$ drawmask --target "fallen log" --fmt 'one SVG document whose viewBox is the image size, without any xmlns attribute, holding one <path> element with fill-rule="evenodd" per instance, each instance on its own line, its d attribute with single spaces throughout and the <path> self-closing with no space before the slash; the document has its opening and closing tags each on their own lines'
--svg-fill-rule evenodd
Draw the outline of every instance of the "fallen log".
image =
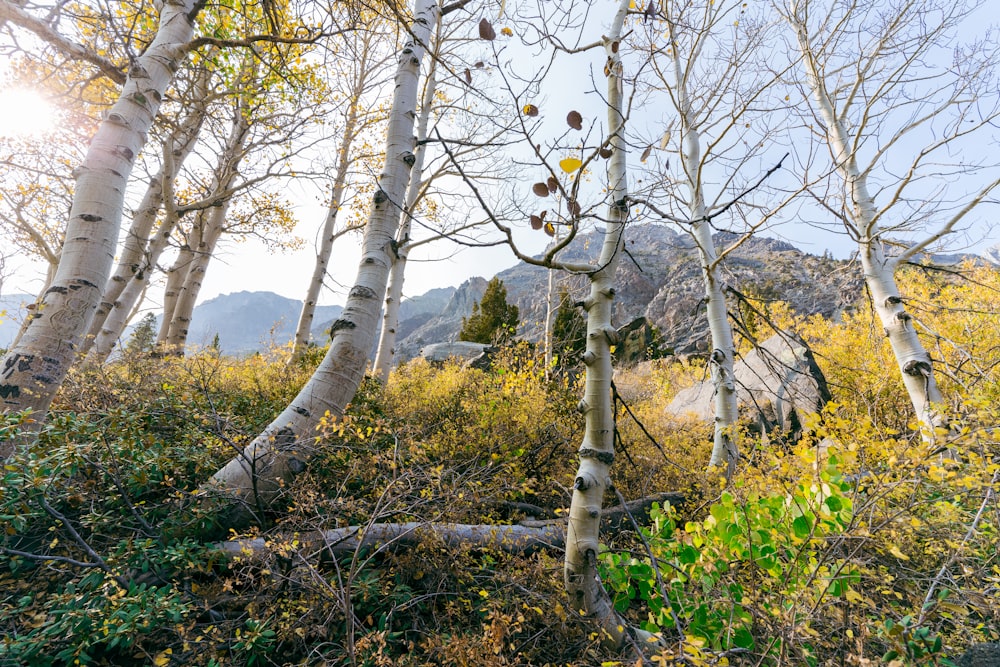
<svg viewBox="0 0 1000 667">
<path fill-rule="evenodd" d="M 312 532 L 300 537 L 294 542 L 288 538 L 258 538 L 228 541 L 215 545 L 231 558 L 240 557 L 257 558 L 272 554 L 280 555 L 290 547 L 297 552 L 319 554 L 324 557 L 354 552 L 358 549 L 380 549 L 413 546 L 429 538 L 437 539 L 451 547 L 466 546 L 497 549 L 514 554 L 529 553 L 539 549 L 558 549 L 565 545 L 565 526 L 558 524 L 539 526 L 405 522 L 407 523 L 381 523 Z"/>
<path fill-rule="evenodd" d="M 377 523 L 311 532 L 295 537 L 284 535 L 232 540 L 215 544 L 229 558 L 241 557 L 253 560 L 272 556 L 289 557 L 295 552 L 307 558 L 318 556 L 323 559 L 354 552 L 359 549 L 392 549 L 414 546 L 429 538 L 438 540 L 448 546 L 498 549 L 506 553 L 523 555 L 546 549 L 560 549 L 565 546 L 566 518 L 549 520 L 528 520 L 516 525 L 498 525 L 418 522 L 394 523 Z M 648 522 L 648 512 L 654 502 L 678 505 L 684 502 L 684 494 L 663 492 L 602 511 L 602 523 L 610 534 L 632 529 L 629 513 L 640 523 Z"/>
</svg>

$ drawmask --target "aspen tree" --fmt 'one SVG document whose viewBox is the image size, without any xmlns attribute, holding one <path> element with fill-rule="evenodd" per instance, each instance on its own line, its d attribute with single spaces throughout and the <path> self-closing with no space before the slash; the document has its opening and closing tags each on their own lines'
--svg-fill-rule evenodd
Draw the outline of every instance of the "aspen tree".
<svg viewBox="0 0 1000 667">
<path fill-rule="evenodd" d="M 76 172 L 76 183 L 59 268 L 18 345 L 9 350 L 0 363 L 0 400 L 7 411 L 31 409 L 40 414 L 35 423 L 40 421 L 77 354 L 110 273 L 118 238 L 126 185 L 136 157 L 142 147 L 165 92 L 186 53 L 185 46 L 192 38 L 195 18 L 203 5 L 192 0 L 174 0 L 160 5 L 159 22 L 155 37 L 130 68 L 120 96 L 98 128 L 85 158 Z M 5 457 L 13 450 L 8 444 L 0 451 Z"/>
<path fill-rule="evenodd" d="M 765 63 L 766 45 L 774 39 L 773 23 L 768 16 L 737 1 L 722 0 L 710 3 L 667 3 L 661 10 L 647 11 L 643 20 L 650 19 L 644 34 L 650 48 L 651 93 L 664 101 L 666 126 L 657 146 L 651 144 L 643 154 L 657 162 L 660 154 L 665 156 L 649 195 L 657 201 L 662 216 L 688 233 L 694 242 L 701 264 L 710 337 L 709 360 L 714 391 L 714 431 L 710 467 L 725 467 L 727 479 L 732 477 L 739 455 L 737 437 L 738 409 L 734 370 L 736 352 L 726 299 L 727 287 L 723 270 L 724 257 L 765 224 L 774 211 L 751 211 L 759 219 L 743 221 L 749 210 L 739 199 L 748 175 L 741 173 L 758 164 L 766 151 L 775 151 L 771 143 L 783 121 L 771 119 L 775 105 L 777 77 L 787 66 L 770 55 Z M 725 248 L 718 248 L 712 233 L 719 228 L 736 231 L 738 240 Z"/>
<path fill-rule="evenodd" d="M 368 107 L 369 100 L 381 88 L 389 60 L 384 42 L 390 37 L 385 31 L 366 30 L 351 34 L 331 57 L 334 62 L 333 68 L 344 71 L 334 74 L 334 86 L 346 85 L 346 96 L 343 102 L 343 122 L 336 154 L 336 163 L 331 195 L 320 234 L 320 245 L 317 249 L 313 271 L 308 284 L 294 335 L 291 362 L 300 358 L 308 346 L 313 325 L 315 310 L 325 280 L 335 241 L 345 234 L 362 229 L 363 221 L 343 215 L 342 210 L 347 204 L 348 189 L 357 161 L 372 158 L 357 145 L 365 135 L 384 122 L 384 112 L 381 106 Z"/>
<path fill-rule="evenodd" d="M 824 204 L 856 242 L 870 300 L 893 350 L 902 380 L 925 438 L 933 441 L 936 430 L 947 425 L 931 357 L 918 336 L 918 327 L 894 278 L 898 268 L 953 232 L 1000 183 L 990 171 L 999 166 L 994 156 L 977 159 L 975 141 L 989 136 L 1000 115 L 1000 104 L 994 78 L 1000 55 L 995 36 L 965 46 L 956 41 L 955 32 L 969 20 L 978 3 L 913 0 L 892 3 L 892 8 L 848 2 L 816 3 L 809 0 L 789 0 L 783 6 L 793 45 L 801 55 L 802 88 L 817 138 L 827 146 L 831 161 L 832 190 L 839 191 L 839 203 Z M 946 48 L 955 48 L 954 62 L 935 64 Z M 985 174 L 985 186 L 972 180 L 977 174 Z"/>
<path fill-rule="evenodd" d="M 332 340 L 324 359 L 293 401 L 241 452 L 212 476 L 208 489 L 226 497 L 247 503 L 247 509 L 258 508 L 275 500 L 284 485 L 305 470 L 314 447 L 315 428 L 325 418 L 341 414 L 359 386 L 374 342 L 379 311 L 391 265 L 392 248 L 411 168 L 415 160 L 413 131 L 418 93 L 420 68 L 428 42 L 441 11 L 434 0 L 416 0 L 408 40 L 400 50 L 386 140 L 385 163 L 376 187 L 365 232 L 362 255 L 356 280 L 340 318 L 331 326 Z M 246 515 L 237 511 L 234 521 Z"/>
</svg>

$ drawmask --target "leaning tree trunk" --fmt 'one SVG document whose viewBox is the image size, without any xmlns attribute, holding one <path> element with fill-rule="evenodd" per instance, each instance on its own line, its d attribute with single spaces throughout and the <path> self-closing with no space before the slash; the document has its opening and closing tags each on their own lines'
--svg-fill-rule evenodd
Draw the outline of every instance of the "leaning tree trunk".
<svg viewBox="0 0 1000 667">
<path fill-rule="evenodd" d="M 207 269 L 219 240 L 224 231 L 226 218 L 231 201 L 228 199 L 221 204 L 205 211 L 204 223 L 197 247 L 192 249 L 193 256 L 185 274 L 184 283 L 179 293 L 171 315 L 165 342 L 166 350 L 173 354 L 182 355 L 188 340 L 189 326 L 193 316 L 193 312 Z"/>
<path fill-rule="evenodd" d="M 431 60 L 426 77 L 419 120 L 417 126 L 417 145 L 414 164 L 412 168 L 405 203 L 396 237 L 395 254 L 392 261 L 384 307 L 380 337 L 373 367 L 373 375 L 382 382 L 386 381 L 394 360 L 400 309 L 407 260 L 410 249 L 410 234 L 413 211 L 422 189 L 422 178 L 426 149 L 430 116 L 437 84 L 436 79 L 436 60 Z"/>
<path fill-rule="evenodd" d="M 155 269 L 160 257 L 168 246 L 173 232 L 180 219 L 172 203 L 173 195 L 172 184 L 168 183 L 164 195 L 167 209 L 147 247 L 141 262 L 139 271 L 128 280 L 124 289 L 115 300 L 87 357 L 87 364 L 98 365 L 104 363 L 122 334 L 137 304 L 141 301 L 150 282 L 150 276 Z M 163 321 L 168 328 L 169 324 L 165 311 Z M 178 273 L 175 282 L 182 277 Z M 174 310 L 171 304 L 170 313 Z"/>
<path fill-rule="evenodd" d="M 5 355 L 0 370 L 0 399 L 5 410 L 16 411 L 29 409 L 39 414 L 34 423 L 38 425 L 76 356 L 110 274 L 117 244 L 126 187 L 135 159 L 142 147 L 165 92 L 186 51 L 184 47 L 192 38 L 195 17 L 202 7 L 200 0 L 173 0 L 162 5 L 157 33 L 145 52 L 134 61 L 119 99 L 99 126 L 82 165 L 76 171 L 76 185 L 59 266 L 55 279 L 43 295 L 42 307 L 32 314 L 32 320 L 18 344 Z M 9 444 L 0 447 L 0 456 L 7 457 L 13 450 Z"/>
<path fill-rule="evenodd" d="M 626 144 L 622 135 L 624 127 L 622 66 L 619 45 L 622 26 L 629 7 L 629 0 L 622 0 L 605 44 L 609 62 L 607 98 L 611 156 L 609 163 L 608 195 L 610 202 L 604 239 L 596 270 L 590 274 L 590 293 L 584 304 L 587 314 L 587 349 L 584 355 L 586 370 L 584 396 L 578 407 L 585 416 L 585 432 L 579 451 L 580 463 L 575 477 L 567 530 L 564 579 L 570 603 L 580 614 L 594 621 L 602 633 L 604 643 L 617 648 L 642 631 L 630 627 L 615 610 L 611 598 L 601 582 L 597 567 L 602 504 L 605 491 L 610 487 L 610 467 L 614 458 L 614 420 L 611 397 L 612 366 L 610 346 L 618 339 L 611 321 L 614 291 L 613 280 L 623 249 L 623 234 L 629 208 L 627 198 Z"/>
<path fill-rule="evenodd" d="M 888 338 L 906 390 L 926 440 L 933 440 L 936 428 L 947 427 L 946 418 L 933 407 L 943 400 L 935 378 L 930 356 L 919 340 L 910 316 L 906 311 L 895 280 L 896 259 L 885 257 L 875 202 L 869 191 L 867 173 L 860 169 L 842 117 L 838 115 L 823 82 L 817 65 L 812 57 L 805 25 L 793 18 L 793 23 L 810 87 L 820 117 L 826 126 L 827 140 L 834 156 L 835 167 L 843 182 L 848 200 L 848 215 L 858 239 L 858 245 L 865 281 L 876 312 Z"/>
<path fill-rule="evenodd" d="M 169 320 L 165 311 L 166 336 L 163 343 L 167 353 L 182 355 L 186 344 L 189 327 L 207 268 L 211 260 L 217 244 L 225 229 L 226 218 L 231 202 L 231 196 L 227 196 L 221 203 L 199 212 L 198 221 L 191 233 L 198 238 L 189 238 L 187 245 L 191 252 L 191 258 L 182 272 L 184 278 L 171 309 Z M 231 130 L 224 149 L 218 159 L 210 191 L 224 193 L 230 190 L 237 177 L 240 163 L 249 131 L 249 123 L 245 115 L 243 102 L 237 99 Z"/>
<path fill-rule="evenodd" d="M 334 242 L 340 234 L 335 228 L 344 193 L 351 161 L 350 155 L 353 142 L 356 138 L 358 117 L 357 105 L 361 103 L 358 92 L 351 100 L 338 152 L 339 158 L 330 202 L 323 227 L 321 244 L 316 257 L 313 271 L 297 324 L 291 357 L 293 361 L 301 358 L 309 343 L 318 298 L 325 280 Z"/>
<path fill-rule="evenodd" d="M 185 284 L 187 273 L 194 258 L 194 252 L 188 244 L 184 243 L 180 248 L 178 254 L 166 275 L 166 284 L 164 290 L 163 310 L 162 317 L 156 340 L 156 347 L 160 349 L 165 348 L 170 326 L 179 300 Z M 195 227 L 205 224 L 202 220 L 206 211 L 200 211 L 195 222 Z"/>
<path fill-rule="evenodd" d="M 860 256 L 867 288 L 875 310 L 883 326 L 899 368 L 904 385 L 926 440 L 933 442 L 937 428 L 947 428 L 946 418 L 934 407 L 942 403 L 943 398 L 935 379 L 930 355 L 923 346 L 913 325 L 912 317 L 907 313 L 894 278 L 896 262 L 885 256 L 876 228 L 876 237 L 862 238 L 859 244 Z"/>
<path fill-rule="evenodd" d="M 137 294 L 142 292 L 142 286 L 138 291 L 127 289 L 133 280 L 144 282 L 156 262 L 148 258 L 155 239 L 150 239 L 150 234 L 163 206 L 165 186 L 169 191 L 168 179 L 172 182 L 183 163 L 193 150 L 206 115 L 204 101 L 208 94 L 209 70 L 199 72 L 191 97 L 194 103 L 177 128 L 168 135 L 163 146 L 163 160 L 159 172 L 152 177 L 146 191 L 135 212 L 113 275 L 108 281 L 85 340 L 80 350 L 83 354 L 95 347 L 99 348 L 96 354 L 88 356 L 88 361 L 104 362 L 111 350 L 104 351 L 109 339 L 114 344 L 125 325 L 117 326 L 119 320 L 124 323 L 136 302 L 120 299 L 126 291 Z M 116 316 L 115 310 L 125 311 L 126 317 Z"/>
<path fill-rule="evenodd" d="M 261 507 L 278 499 L 283 486 L 304 470 L 315 448 L 316 428 L 324 418 L 341 414 L 359 386 L 374 341 L 379 311 L 393 257 L 393 247 L 411 167 L 415 162 L 413 129 L 418 93 L 419 70 L 430 35 L 440 12 L 435 0 L 416 0 L 414 23 L 411 28 L 412 39 L 405 44 L 399 57 L 388 129 L 384 168 L 379 178 L 365 231 L 362 256 L 357 276 L 341 316 L 331 327 L 332 341 L 325 357 L 310 379 L 291 403 L 256 439 L 211 478 L 208 486 L 226 497 Z M 232 518 L 234 523 L 246 519 L 246 512 L 236 512 Z"/>
</svg>

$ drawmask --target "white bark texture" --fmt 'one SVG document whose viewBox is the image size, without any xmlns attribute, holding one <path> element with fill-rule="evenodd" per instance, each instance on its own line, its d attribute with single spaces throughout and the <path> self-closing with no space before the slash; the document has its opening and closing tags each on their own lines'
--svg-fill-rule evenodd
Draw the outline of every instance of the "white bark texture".
<svg viewBox="0 0 1000 667">
<path fill-rule="evenodd" d="M 161 322 L 156 341 L 156 347 L 165 347 L 170 327 L 177 304 L 184 286 L 188 268 L 194 258 L 194 252 L 188 244 L 184 243 L 180 248 L 178 254 L 166 275 L 166 284 L 164 290 L 163 310 Z"/>
<path fill-rule="evenodd" d="M 205 100 L 208 96 L 209 70 L 203 69 L 197 76 L 191 97 L 191 103 L 177 128 L 169 134 L 164 143 L 164 156 L 159 172 L 153 176 L 139 205 L 136 209 L 115 270 L 108 282 L 81 351 L 88 352 L 88 363 L 103 363 L 123 330 L 134 307 L 158 259 L 151 257 L 153 248 L 157 243 L 157 237 L 149 238 L 163 205 L 165 183 L 168 179 L 172 182 L 183 163 L 193 150 L 206 116 Z M 128 289 L 133 281 L 140 282 L 138 288 Z"/>
<path fill-rule="evenodd" d="M 335 555 L 352 553 L 359 549 L 389 549 L 404 546 L 416 546 L 429 539 L 436 539 L 451 547 L 459 546 L 498 549 L 510 554 L 523 554 L 530 551 L 563 547 L 566 532 L 562 525 L 551 524 L 535 527 L 520 525 L 498 525 L 406 522 L 399 524 L 374 524 L 321 531 L 298 537 L 300 552 L 321 554 L 327 557 Z M 215 545 L 229 557 L 258 558 L 272 555 L 273 551 L 264 537 L 223 542 Z"/>
<path fill-rule="evenodd" d="M 226 217 L 231 203 L 231 195 L 218 204 L 198 212 L 198 223 L 192 231 L 193 238 L 189 238 L 187 245 L 191 248 L 192 257 L 184 272 L 184 280 L 171 313 L 165 341 L 166 350 L 172 353 L 183 354 L 194 309 L 204 278 L 218 242 L 225 230 Z M 239 173 L 239 168 L 250 127 L 241 101 L 237 100 L 229 137 L 216 165 L 215 175 L 210 192 L 225 192 L 230 191 Z"/>
<path fill-rule="evenodd" d="M 933 439 L 935 428 L 946 426 L 943 416 L 933 407 L 943 400 L 935 379 L 930 356 L 920 341 L 895 281 L 898 260 L 886 256 L 882 244 L 879 214 L 868 186 L 868 170 L 860 169 L 845 122 L 843 109 L 839 114 L 831 97 L 809 38 L 808 29 L 797 4 L 793 2 L 788 17 L 795 32 L 816 114 L 825 126 L 826 135 L 836 171 L 843 182 L 847 197 L 847 217 L 858 239 L 858 247 L 866 285 L 875 310 L 884 328 L 902 376 L 904 385 L 918 420 L 928 439 Z"/>
<path fill-rule="evenodd" d="M 607 97 L 609 144 L 612 154 L 609 161 L 607 190 L 610 201 L 604 239 L 595 271 L 589 275 L 592 288 L 584 306 L 587 312 L 587 349 L 584 355 L 586 374 L 584 396 L 578 407 L 585 417 L 585 432 L 579 451 L 580 463 L 575 477 L 567 530 L 564 581 L 571 606 L 598 626 L 605 644 L 619 648 L 636 630 L 629 627 L 615 610 L 611 599 L 600 580 L 597 565 L 602 506 L 605 492 L 610 486 L 610 468 L 614 458 L 614 419 L 611 398 L 612 364 L 610 347 L 618 338 L 611 321 L 614 292 L 613 280 L 622 252 L 622 238 L 629 209 L 627 201 L 626 143 L 622 135 L 624 128 L 622 64 L 619 46 L 622 28 L 629 6 L 629 0 L 621 1 L 605 44 L 609 60 Z"/>
<path fill-rule="evenodd" d="M 330 201 L 324 220 L 313 270 L 297 323 L 290 364 L 300 359 L 308 346 L 318 299 L 324 284 L 335 241 L 347 233 L 361 228 L 356 222 L 345 223 L 338 229 L 337 224 L 354 161 L 353 148 L 364 132 L 372 127 L 383 115 L 376 109 L 367 108 L 366 98 L 379 83 L 386 72 L 387 59 L 383 53 L 381 42 L 387 37 L 384 33 L 371 31 L 357 34 L 352 37 L 358 41 L 345 53 L 338 55 L 354 62 L 347 68 L 351 70 L 350 88 L 345 99 L 344 124 L 337 153 L 337 163 Z"/>
<path fill-rule="evenodd" d="M 212 477 L 207 488 L 227 497 L 261 507 L 277 499 L 283 486 L 304 470 L 316 445 L 316 427 L 326 415 L 340 416 L 354 395 L 362 379 L 375 336 L 379 311 L 393 257 L 392 248 L 412 164 L 415 160 L 413 130 L 419 86 L 420 67 L 428 40 L 440 11 L 434 0 L 416 0 L 410 41 L 405 44 L 399 57 L 389 121 L 384 167 L 379 179 L 365 232 L 362 257 L 355 283 L 350 291 L 343 313 L 331 328 L 332 340 L 327 354 L 310 379 L 291 403 L 255 440 Z M 234 514 L 234 522 L 244 518 Z"/>
<path fill-rule="evenodd" d="M 719 23 L 717 11 L 723 13 L 728 10 L 705 7 L 701 19 L 684 15 L 678 20 L 669 10 L 665 15 L 667 24 L 669 68 L 663 75 L 671 77 L 670 86 L 680 128 L 679 159 L 688 193 L 686 202 L 690 233 L 696 244 L 701 265 L 712 351 L 709 359 L 714 399 L 714 434 L 709 466 L 713 468 L 725 466 L 727 479 L 732 477 L 739 458 L 736 425 L 738 421 L 738 401 L 734 376 L 735 350 L 732 328 L 729 321 L 719 257 L 714 243 L 706 198 L 704 176 L 706 160 L 700 128 L 713 125 L 710 106 L 694 106 L 702 99 L 692 92 L 692 73 L 697 71 L 700 59 L 707 59 L 703 38 Z M 723 89 L 714 92 L 721 96 L 732 82 L 728 72 L 723 72 L 718 79 Z M 682 43 L 682 31 L 694 33 L 689 44 Z"/>
<path fill-rule="evenodd" d="M 140 270 L 128 280 L 123 290 L 116 298 L 87 357 L 87 363 L 97 365 L 104 363 L 122 334 L 136 306 L 140 301 L 150 283 L 150 274 L 156 267 L 160 257 L 168 245 L 179 218 L 174 210 L 170 210 L 162 218 L 153 237 L 149 241 L 143 256 Z M 168 326 L 169 322 L 164 318 Z"/>
<path fill-rule="evenodd" d="M 78 352 L 111 271 L 121 221 L 125 189 L 136 156 L 142 147 L 164 94 L 185 52 L 183 48 L 192 38 L 194 18 L 202 5 L 194 0 L 177 0 L 163 4 L 157 33 L 149 48 L 134 62 L 119 98 L 97 130 L 83 163 L 76 172 L 76 185 L 59 268 L 21 340 L 6 354 L 0 367 L 0 399 L 5 410 L 15 411 L 30 409 L 41 415 L 46 411 Z M 10 455 L 9 446 L 0 455 Z"/>
<path fill-rule="evenodd" d="M 383 382 L 387 381 L 394 359 L 401 299 L 410 244 L 411 218 L 422 188 L 423 167 L 425 158 L 430 116 L 437 86 L 436 73 L 436 60 L 431 60 L 425 82 L 417 128 L 417 146 L 399 229 L 396 234 L 395 254 L 393 258 L 389 276 L 380 336 L 373 368 L 373 375 Z"/>
<path fill-rule="evenodd" d="M 334 242 L 338 236 L 336 224 L 342 202 L 351 160 L 350 156 L 352 144 L 356 138 L 356 129 L 358 114 L 357 109 L 360 99 L 352 98 L 348 112 L 338 153 L 338 161 L 336 174 L 330 201 L 323 226 L 321 244 L 317 253 L 313 271 L 297 324 L 293 347 L 292 360 L 300 358 L 308 346 L 318 298 L 325 280 Z"/>
<path fill-rule="evenodd" d="M 189 327 L 193 316 L 193 312 L 209 264 L 225 228 L 226 217 L 232 200 L 227 199 L 219 205 L 199 213 L 198 244 L 192 248 L 191 260 L 186 269 L 184 281 L 179 293 L 171 315 L 164 348 L 171 354 L 183 355 L 188 339 Z"/>
</svg>

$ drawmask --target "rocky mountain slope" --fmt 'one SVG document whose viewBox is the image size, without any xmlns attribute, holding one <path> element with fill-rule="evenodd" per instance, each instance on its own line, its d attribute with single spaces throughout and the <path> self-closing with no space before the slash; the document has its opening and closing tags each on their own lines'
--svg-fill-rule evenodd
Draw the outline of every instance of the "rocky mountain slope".
<svg viewBox="0 0 1000 667">
<path fill-rule="evenodd" d="M 636 225 L 626 231 L 627 256 L 619 265 L 613 322 L 620 327 L 642 316 L 659 329 L 666 348 L 680 354 L 705 351 L 708 337 L 700 264 L 691 238 L 659 225 Z M 747 240 L 726 257 L 723 266 L 727 285 L 745 294 L 788 301 L 797 312 L 831 317 L 856 303 L 863 292 L 859 272 L 845 261 L 806 254 L 786 242 L 756 236 Z M 487 280 L 475 277 L 458 287 L 443 312 L 401 339 L 397 349 L 402 360 L 415 356 L 423 345 L 455 339 L 461 326 L 461 318 L 470 314 L 473 302 L 481 298 Z M 508 290 L 508 300 L 519 306 L 521 319 L 520 336 L 529 340 L 540 340 L 546 310 L 547 272 L 542 268 L 521 264 L 498 274 Z M 601 240 L 598 232 L 583 236 L 566 251 L 567 260 L 588 261 Z M 589 287 L 585 276 L 559 273 L 556 280 L 577 300 L 584 298 Z M 725 248 L 736 240 L 735 235 L 720 233 L 715 238 L 718 248 Z"/>
</svg>

